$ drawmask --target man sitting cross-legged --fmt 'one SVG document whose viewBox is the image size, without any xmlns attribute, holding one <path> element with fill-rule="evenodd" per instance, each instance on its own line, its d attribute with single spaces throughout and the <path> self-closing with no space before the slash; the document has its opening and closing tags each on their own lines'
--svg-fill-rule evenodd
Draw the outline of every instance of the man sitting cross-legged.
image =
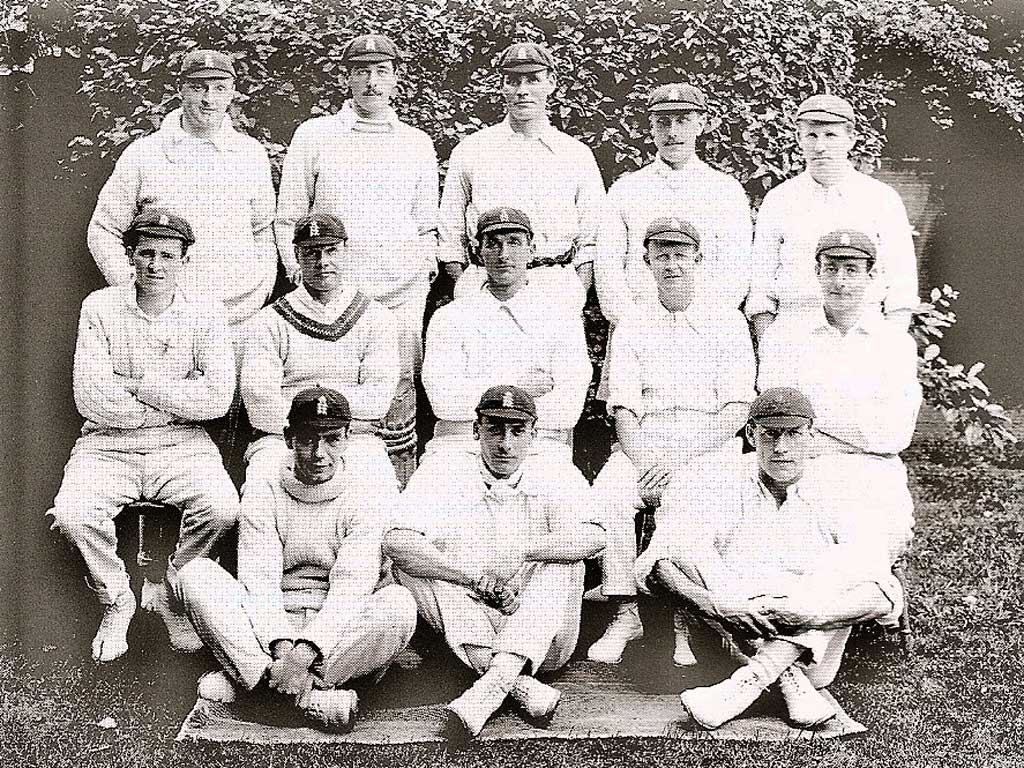
<svg viewBox="0 0 1024 768">
<path fill-rule="evenodd" d="M 800 727 L 816 727 L 836 715 L 833 706 L 817 692 L 834 680 L 852 624 L 872 620 L 895 625 L 904 602 L 900 585 L 890 572 L 884 537 L 872 524 L 850 513 L 858 501 L 837 490 L 839 478 L 805 467 L 814 415 L 810 402 L 796 389 L 778 388 L 764 392 L 751 404 L 746 432 L 757 451 L 745 456 L 708 458 L 666 490 L 651 547 L 637 560 L 636 575 L 641 586 L 661 585 L 721 634 L 741 665 L 729 678 L 713 686 L 683 691 L 680 701 L 697 723 L 711 730 L 740 715 L 769 685 L 778 682 L 791 722 Z"/>
<path fill-rule="evenodd" d="M 657 287 L 657 299 L 635 305 L 616 328 L 611 338 L 608 411 L 614 418 L 619 445 L 595 481 L 594 490 L 608 534 L 604 558 L 603 595 L 617 603 L 617 613 L 602 637 L 587 650 L 591 660 L 618 664 L 627 643 L 643 636 L 633 575 L 636 547 L 634 519 L 638 509 L 659 506 L 662 491 L 674 474 L 701 453 L 722 449 L 741 427 L 754 392 L 754 356 L 747 325 L 738 307 L 726 308 L 704 295 L 710 288 L 700 279 L 703 266 L 700 235 L 690 223 L 672 216 L 652 220 L 644 235 L 645 260 Z M 682 666 L 696 663 L 688 646 L 686 624 L 677 616 L 675 664 Z"/>
<path fill-rule="evenodd" d="M 402 496 L 401 514 L 384 537 L 384 552 L 394 560 L 400 581 L 413 592 L 421 615 L 442 634 L 455 655 L 482 677 L 447 707 L 452 736 L 476 736 L 508 695 L 532 718 L 550 718 L 561 692 L 534 679 L 536 673 L 560 668 L 570 659 L 578 636 L 584 560 L 600 552 L 603 536 L 599 526 L 581 521 L 587 494 L 586 482 L 577 475 L 560 476 L 542 459 L 523 464 L 536 433 L 537 409 L 531 396 L 515 386 L 495 386 L 485 391 L 478 404 L 474 432 L 480 442 L 480 456 L 454 455 L 447 475 L 441 477 L 417 471 Z"/>
<path fill-rule="evenodd" d="M 51 510 L 54 525 L 79 549 L 85 561 L 89 581 L 106 609 L 91 647 L 94 660 L 107 663 L 128 652 L 127 632 L 137 606 L 123 561 L 118 557 L 114 519 L 126 504 L 143 499 L 178 506 L 182 512 L 180 535 L 164 576 L 148 572 L 142 588 L 142 606 L 159 614 L 167 626 L 172 647 L 181 651 L 197 651 L 201 643 L 170 592 L 176 569 L 193 558 L 208 554 L 223 534 L 237 522 L 238 497 L 215 446 L 198 422 L 221 417 L 230 405 L 235 384 L 235 364 L 224 309 L 181 289 L 179 279 L 188 261 L 188 249 L 195 239 L 189 222 L 166 210 L 152 209 L 136 216 L 122 236 L 128 259 L 134 270 L 133 282 L 92 292 L 82 304 L 74 364 L 74 400 L 85 421 Z"/>
<path fill-rule="evenodd" d="M 340 687 L 345 681 L 387 667 L 407 644 L 416 626 L 416 605 L 406 588 L 393 584 L 376 589 L 380 577 L 382 520 L 397 500 L 397 489 L 377 483 L 345 461 L 351 415 L 346 399 L 334 390 L 316 387 L 299 392 L 292 402 L 284 435 L 290 451 L 275 478 L 249 482 L 243 501 L 239 531 L 238 582 L 213 561 L 197 558 L 180 571 L 178 585 L 187 613 L 225 671 L 207 673 L 199 681 L 199 696 L 217 701 L 233 701 L 243 691 L 249 704 L 291 703 L 327 730 L 350 730 L 357 708 L 357 693 Z M 248 692 L 263 693 L 262 703 Z"/>
</svg>

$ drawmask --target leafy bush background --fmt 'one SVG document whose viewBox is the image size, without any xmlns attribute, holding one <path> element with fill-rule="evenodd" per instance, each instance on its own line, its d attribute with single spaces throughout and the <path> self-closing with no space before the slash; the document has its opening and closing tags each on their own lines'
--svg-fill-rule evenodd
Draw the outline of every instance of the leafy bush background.
<svg viewBox="0 0 1024 768">
<path fill-rule="evenodd" d="M 702 141 L 701 154 L 712 164 L 738 177 L 757 205 L 765 191 L 801 168 L 789 116 L 806 95 L 825 90 L 851 98 L 860 110 L 858 161 L 867 168 L 878 160 L 884 148 L 887 111 L 902 94 L 926 94 L 930 116 L 939 126 L 950 125 L 954 97 L 1000 116 L 1024 138 L 1024 97 L 1018 40 L 1004 46 L 1003 56 L 992 53 L 984 20 L 984 0 L 964 0 L 955 6 L 916 0 L 717 0 L 713 2 L 610 0 L 586 3 L 563 0 L 355 0 L 344 5 L 321 0 L 170 2 L 105 0 L 81 3 L 37 2 L 26 13 L 8 5 L 0 38 L 0 73 L 31 70 L 35 58 L 61 54 L 82 58 L 81 96 L 91 103 L 95 133 L 72 140 L 65 167 L 74 174 L 74 161 L 91 152 L 117 155 L 129 141 L 153 130 L 177 102 L 175 73 L 182 56 L 193 47 L 218 47 L 237 54 L 241 97 L 233 110 L 238 127 L 261 139 L 278 166 L 296 125 L 310 116 L 338 110 L 346 97 L 340 86 L 342 44 L 353 35 L 374 30 L 392 36 L 406 55 L 397 107 L 403 118 L 429 132 L 444 160 L 461 137 L 500 118 L 502 112 L 493 61 L 508 43 L 527 39 L 547 42 L 558 61 L 560 79 L 553 106 L 552 122 L 592 147 L 607 183 L 645 163 L 652 153 L 642 101 L 650 86 L 684 78 L 708 92 L 714 127 Z M 990 401 L 977 369 L 951 365 L 936 352 L 941 330 L 955 320 L 947 305 L 955 292 L 946 287 L 914 318 L 926 396 L 969 441 L 1000 445 L 1011 437 L 1004 414 Z M 603 359 L 606 325 L 593 301 L 587 311 L 588 336 L 594 361 Z"/>
</svg>

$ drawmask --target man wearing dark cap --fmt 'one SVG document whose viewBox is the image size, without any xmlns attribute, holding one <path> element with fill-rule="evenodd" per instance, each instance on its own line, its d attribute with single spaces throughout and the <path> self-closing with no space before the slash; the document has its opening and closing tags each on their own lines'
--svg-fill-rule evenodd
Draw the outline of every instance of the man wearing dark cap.
<svg viewBox="0 0 1024 768">
<path fill-rule="evenodd" d="M 846 484 L 859 489 L 863 499 L 861 514 L 874 513 L 879 530 L 887 533 L 892 559 L 901 554 L 912 536 L 913 508 L 905 468 L 898 454 L 910 445 L 922 399 L 921 388 L 917 378 L 917 347 L 910 334 L 883 321 L 878 305 L 868 299 L 875 279 L 876 246 L 869 236 L 854 230 L 839 230 L 823 235 L 816 247 L 816 269 L 824 304 L 816 317 L 775 322 L 765 333 L 760 348 L 759 387 L 794 386 L 806 393 L 816 405 L 814 452 L 833 465 Z"/>
<path fill-rule="evenodd" d="M 391 312 L 345 278 L 344 265 L 349 255 L 347 226 L 338 218 L 328 213 L 311 213 L 299 219 L 293 231 L 295 257 L 304 274 L 299 286 L 260 312 L 251 324 L 246 344 L 240 389 L 257 436 L 246 453 L 248 464 L 246 479 L 276 477 L 284 449 L 283 428 L 292 397 L 317 382 L 343 393 L 351 406 L 353 419 L 348 460 L 369 462 L 367 474 L 388 487 L 396 487 L 395 474 L 377 430 L 391 403 L 399 377 L 398 347 L 394 317 Z"/>
<path fill-rule="evenodd" d="M 768 192 L 758 213 L 755 232 L 752 285 L 744 308 L 759 338 L 774 319 L 789 314 L 815 314 L 823 299 L 815 275 L 815 248 L 821 235 L 840 229 L 852 229 L 867 234 L 877 245 L 876 275 L 868 300 L 882 306 L 885 318 L 906 331 L 913 311 L 918 305 L 917 267 L 911 229 L 902 199 L 893 188 L 856 170 L 849 157 L 856 140 L 854 107 L 846 99 L 832 95 L 816 95 L 804 100 L 796 111 L 797 140 L 806 164 L 805 171 Z"/>
<path fill-rule="evenodd" d="M 127 652 L 127 629 L 137 606 L 123 562 L 118 556 L 114 519 L 125 505 L 140 500 L 172 504 L 182 511 L 180 538 L 168 564 L 166 581 L 149 572 L 142 590 L 143 606 L 158 613 L 165 623 L 175 650 L 197 651 L 201 644 L 171 595 L 176 570 L 195 557 L 206 555 L 238 517 L 238 497 L 213 443 L 198 422 L 220 417 L 227 411 L 235 388 L 234 357 L 223 307 L 195 297 L 177 284 L 189 261 L 189 247 L 195 240 L 190 223 L 169 210 L 150 209 L 135 216 L 123 233 L 123 251 L 135 274 L 134 282 L 95 291 L 82 304 L 75 355 L 74 390 L 76 404 L 85 421 L 66 468 L 63 480 L 48 516 L 84 557 L 89 582 L 105 610 L 91 649 L 95 661 L 110 662 Z"/>
<path fill-rule="evenodd" d="M 634 303 L 655 301 L 656 290 L 644 260 L 646 227 L 654 218 L 684 214 L 700 235 L 704 260 L 702 280 L 706 285 L 703 295 L 723 307 L 738 309 L 749 290 L 750 271 L 751 218 L 748 198 L 737 180 L 703 162 L 696 154 L 696 142 L 708 129 L 708 107 L 704 92 L 687 82 L 658 86 L 648 93 L 647 106 L 651 134 L 658 153 L 653 161 L 639 170 L 622 175 L 608 190 L 608 212 L 602 223 L 595 262 L 596 278 L 602 312 L 614 327 Z"/>
<path fill-rule="evenodd" d="M 815 409 L 799 390 L 775 387 L 762 393 L 751 405 L 745 431 L 756 452 L 740 456 L 708 458 L 674 480 L 664 494 L 653 540 L 636 564 L 636 578 L 643 589 L 658 587 L 720 634 L 740 668 L 721 684 L 683 691 L 680 701 L 698 724 L 711 730 L 740 715 L 770 685 L 778 683 L 791 723 L 802 728 L 816 727 L 836 715 L 833 705 L 818 692 L 834 680 L 852 624 L 873 620 L 894 626 L 904 603 L 900 585 L 890 572 L 885 543 L 869 525 L 860 525 L 856 500 L 836 492 L 836 477 L 808 464 Z"/>
<path fill-rule="evenodd" d="M 354 38 L 344 49 L 343 57 L 351 97 L 336 114 L 312 118 L 298 126 L 284 162 L 278 203 L 276 227 L 280 256 L 292 281 L 298 283 L 300 270 L 290 248 L 295 222 L 308 212 L 329 213 L 345 222 L 349 239 L 346 259 L 338 267 L 345 281 L 392 311 L 397 326 L 401 372 L 398 388 L 380 430 L 402 484 L 416 467 L 416 399 L 414 381 L 421 367 L 423 319 L 430 275 L 437 270 L 438 162 L 432 142 L 425 132 L 400 121 L 391 104 L 398 82 L 399 51 L 393 42 L 380 34 L 367 34 Z"/>
<path fill-rule="evenodd" d="M 674 475 L 701 454 L 736 446 L 732 439 L 744 423 L 749 403 L 754 399 L 754 356 L 747 325 L 738 307 L 724 307 L 706 297 L 707 284 L 698 279 L 703 267 L 702 239 L 693 224 L 677 216 L 656 218 L 644 229 L 644 260 L 656 287 L 657 301 L 632 307 L 611 338 L 607 411 L 614 417 L 618 444 L 594 483 L 594 494 L 607 530 L 602 595 L 618 603 L 616 615 L 604 634 L 587 652 L 591 660 L 618 664 L 628 643 L 643 636 L 633 575 L 636 546 L 634 520 L 638 510 L 659 505 L 663 490 Z M 686 624 L 677 620 L 674 661 L 681 666 L 695 663 L 688 647 Z"/>
<path fill-rule="evenodd" d="M 190 618 L 223 669 L 200 677 L 199 696 L 222 703 L 244 698 L 251 705 L 293 704 L 323 729 L 343 732 L 351 729 L 358 705 L 356 692 L 341 687 L 346 681 L 386 668 L 406 646 L 416 625 L 416 605 L 407 589 L 393 584 L 379 588 L 382 527 L 398 498 L 397 489 L 382 487 L 346 460 L 351 416 L 348 402 L 341 393 L 321 386 L 300 391 L 291 402 L 285 436 L 290 450 L 275 477 L 248 483 L 240 517 L 237 581 L 210 559 L 196 559 L 180 572 L 179 590 Z"/>
<path fill-rule="evenodd" d="M 595 244 L 604 201 L 604 183 L 590 148 L 553 127 L 548 120 L 548 101 L 556 87 L 554 58 L 545 46 L 528 42 L 509 45 L 497 60 L 507 109 L 505 120 L 464 138 L 453 150 L 441 202 L 440 221 L 440 259 L 453 277 L 461 275 L 475 246 L 474 235 L 480 214 L 502 205 L 524 210 L 533 223 L 536 252 L 529 261 L 533 281 L 546 284 L 548 293 L 580 312 L 592 281 Z M 474 293 L 485 279 L 484 270 L 472 265 L 456 287 L 456 298 Z"/>
<path fill-rule="evenodd" d="M 268 154 L 258 141 L 235 130 L 227 111 L 235 95 L 235 61 L 222 51 L 198 50 L 184 54 L 179 71 L 179 97 L 182 105 L 165 116 L 159 130 L 128 145 L 100 193 L 88 230 L 88 247 L 109 285 L 126 285 L 133 277 L 123 258 L 122 236 L 136 213 L 151 208 L 171 209 L 191 222 L 196 241 L 181 277 L 181 285 L 194 295 L 205 293 L 224 303 L 240 357 L 243 323 L 264 306 L 275 281 L 277 256 L 272 228 L 275 202 Z"/>
<path fill-rule="evenodd" d="M 475 684 L 448 705 L 450 736 L 476 736 L 508 696 L 528 718 L 543 722 L 552 716 L 561 692 L 535 679 L 538 673 L 556 670 L 567 662 L 575 648 L 579 627 L 584 559 L 595 556 L 602 547 L 602 530 L 585 518 L 588 487 L 582 477 L 553 471 L 548 463 L 526 461 L 536 434 L 537 406 L 527 391 L 509 384 L 489 387 L 478 400 L 473 430 L 480 443 L 480 456 L 452 462 L 444 477 L 417 472 L 403 494 L 401 511 L 384 537 L 384 553 L 394 560 L 400 582 L 412 591 L 421 614 L 445 639 L 455 656 L 481 676 Z"/>
<path fill-rule="evenodd" d="M 573 472 L 570 446 L 571 432 L 581 414 L 592 373 L 579 308 L 571 308 L 547 290 L 551 285 L 536 279 L 536 272 L 527 266 L 536 253 L 532 220 L 520 209 L 501 207 L 483 212 L 477 221 L 477 240 L 488 281 L 472 293 L 437 310 L 428 328 L 423 375 L 424 387 L 439 421 L 427 453 L 443 448 L 477 450 L 471 437 L 478 394 L 494 381 L 510 381 L 526 391 L 537 401 L 539 438 L 533 448 L 556 460 L 566 472 Z"/>
</svg>

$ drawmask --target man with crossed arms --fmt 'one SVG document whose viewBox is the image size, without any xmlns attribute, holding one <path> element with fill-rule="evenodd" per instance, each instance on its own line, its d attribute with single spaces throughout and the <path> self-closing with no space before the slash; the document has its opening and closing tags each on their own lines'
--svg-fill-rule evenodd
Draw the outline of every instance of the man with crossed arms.
<svg viewBox="0 0 1024 768">
<path fill-rule="evenodd" d="M 740 715 L 770 685 L 778 683 L 792 724 L 802 728 L 817 727 L 836 715 L 834 707 L 818 692 L 834 680 L 852 624 L 873 620 L 894 626 L 903 607 L 903 592 L 890 570 L 884 537 L 871 518 L 858 515 L 863 505 L 829 468 L 808 466 L 807 459 L 813 436 L 814 410 L 805 395 L 792 388 L 770 388 L 751 404 L 745 433 L 756 449 L 751 455 L 708 457 L 675 478 L 664 494 L 651 546 L 636 560 L 636 580 L 643 590 L 658 586 L 720 634 L 740 666 L 729 678 L 715 685 L 684 691 L 679 698 L 696 723 L 711 730 Z"/>
<path fill-rule="evenodd" d="M 454 456 L 444 477 L 418 471 L 402 495 L 400 512 L 384 539 L 384 553 L 393 559 L 400 582 L 412 591 L 422 615 L 445 639 L 455 656 L 481 676 L 470 688 L 447 706 L 451 737 L 476 736 L 508 695 L 530 719 L 550 720 L 561 692 L 536 680 L 536 674 L 561 668 L 572 655 L 578 635 L 584 571 L 582 561 L 600 552 L 603 532 L 583 517 L 589 489 L 580 474 L 563 474 L 546 462 L 525 462 L 537 433 L 538 408 L 530 394 L 515 386 L 501 385 L 486 389 L 477 404 L 473 435 L 480 443 L 479 457 L 466 454 Z"/>
<path fill-rule="evenodd" d="M 368 34 L 351 39 L 342 54 L 351 96 L 337 114 L 312 118 L 297 127 L 283 165 L 276 225 L 280 256 L 292 281 L 297 283 L 302 272 L 290 248 L 296 220 L 310 212 L 333 214 L 346 224 L 348 231 L 348 253 L 339 267 L 345 283 L 355 286 L 390 310 L 396 322 L 400 365 L 399 385 L 379 430 L 403 486 L 416 466 L 416 398 L 414 380 L 421 367 L 423 320 L 430 275 L 437 267 L 438 161 L 428 134 L 401 121 L 390 104 L 399 81 L 399 53 L 394 43 L 384 35 Z"/>
<path fill-rule="evenodd" d="M 284 434 L 289 449 L 276 476 L 248 482 L 239 521 L 238 581 L 213 561 L 200 557 L 181 569 L 178 585 L 188 615 L 224 670 L 205 674 L 198 683 L 200 697 L 227 703 L 240 697 L 254 706 L 296 708 L 326 730 L 350 731 L 359 706 L 356 691 L 340 687 L 349 680 L 387 667 L 406 646 L 416 625 L 416 605 L 406 588 L 392 584 L 376 589 L 381 573 L 381 538 L 383 525 L 398 499 L 397 488 L 382 486 L 346 460 L 351 413 L 345 397 L 330 388 L 314 387 L 298 393 L 292 401 Z"/>
<path fill-rule="evenodd" d="M 655 302 L 636 304 L 622 321 L 611 340 L 608 410 L 615 420 L 618 445 L 594 483 L 594 496 L 607 530 L 602 594 L 617 604 L 616 615 L 602 637 L 587 650 L 590 660 L 618 663 L 627 644 L 643 635 L 632 572 L 636 551 L 634 519 L 638 509 L 659 506 L 662 492 L 674 474 L 699 454 L 722 449 L 742 426 L 748 405 L 754 396 L 754 356 L 747 325 L 738 307 L 722 308 L 704 294 L 707 285 L 699 278 L 704 267 L 702 241 L 694 225 L 677 217 L 661 217 L 649 223 L 643 240 L 645 261 L 657 290 Z M 687 628 L 680 615 L 676 622 L 675 662 L 681 666 L 695 663 L 689 648 Z"/>
<path fill-rule="evenodd" d="M 595 245 L 605 194 L 604 183 L 591 150 L 581 142 L 554 128 L 548 118 L 548 101 L 556 87 L 555 59 L 544 45 L 526 42 L 508 45 L 497 62 L 502 75 L 502 93 L 507 106 L 505 120 L 466 137 L 453 149 L 440 205 L 440 262 L 457 283 L 454 296 L 473 295 L 485 280 L 484 270 L 477 266 L 466 266 L 480 214 L 499 206 L 510 206 L 526 212 L 533 225 L 536 250 L 529 262 L 534 281 L 552 298 L 575 311 L 581 311 L 592 282 Z"/>
<path fill-rule="evenodd" d="M 877 246 L 867 234 L 854 230 L 840 230 L 823 235 L 816 247 L 816 271 L 824 302 L 818 316 L 778 321 L 768 328 L 760 346 L 759 389 L 792 385 L 808 395 L 816 407 L 814 453 L 820 456 L 816 461 L 829 463 L 838 478 L 861 493 L 865 502 L 859 514 L 875 514 L 880 529 L 885 530 L 892 561 L 904 552 L 912 536 L 913 504 L 908 488 L 906 470 L 898 454 L 910 445 L 923 395 L 917 376 L 917 347 L 912 335 L 883 319 L 878 303 L 870 299 L 878 275 L 876 271 Z"/>
<path fill-rule="evenodd" d="M 346 461 L 366 463 L 365 473 L 383 485 L 397 486 L 396 476 L 376 427 L 392 401 L 399 375 L 395 320 L 389 311 L 343 277 L 343 266 L 348 255 L 346 226 L 332 214 L 312 213 L 299 220 L 294 229 L 295 255 L 303 273 L 302 284 L 262 311 L 253 322 L 249 332 L 241 378 L 241 392 L 254 427 L 260 433 L 248 449 L 246 480 L 277 477 L 282 456 L 287 453 L 283 438 L 283 428 L 291 399 L 298 392 L 320 383 L 342 393 L 350 404 L 353 419 Z"/>
</svg>

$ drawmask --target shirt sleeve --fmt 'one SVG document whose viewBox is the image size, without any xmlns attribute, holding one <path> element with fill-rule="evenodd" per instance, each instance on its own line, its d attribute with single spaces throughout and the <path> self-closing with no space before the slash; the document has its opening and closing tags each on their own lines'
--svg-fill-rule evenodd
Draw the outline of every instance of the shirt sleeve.
<svg viewBox="0 0 1024 768">
<path fill-rule="evenodd" d="M 646 414 L 643 399 L 643 370 L 639 354 L 633 343 L 637 330 L 632 320 L 627 318 L 617 326 L 611 336 L 608 360 L 608 374 L 609 393 L 606 406 L 609 413 L 618 407 L 625 408 L 641 418 Z"/>
<path fill-rule="evenodd" d="M 435 415 L 440 419 L 454 421 L 465 421 L 475 419 L 475 407 L 481 395 L 492 382 L 484 376 L 470 371 L 465 346 L 465 332 L 461 326 L 471 320 L 460 311 L 463 305 L 460 300 L 442 307 L 433 315 L 427 330 L 424 360 L 422 371 L 422 381 Z"/>
<path fill-rule="evenodd" d="M 749 404 L 754 400 L 755 372 L 756 366 L 752 343 L 748 327 L 739 310 L 724 315 L 716 330 L 720 351 L 718 356 L 715 386 L 719 409 L 731 403 Z"/>
<path fill-rule="evenodd" d="M 368 320 L 370 312 L 374 313 L 365 344 L 359 370 L 359 383 L 353 387 L 348 387 L 344 393 L 349 402 L 353 418 L 365 420 L 375 420 L 383 418 L 388 410 L 397 388 L 399 377 L 399 362 L 396 323 L 390 311 L 378 304 L 373 304 L 363 317 Z"/>
<path fill-rule="evenodd" d="M 275 275 L 278 256 L 274 228 L 276 201 L 269 158 L 265 149 L 261 146 L 253 149 L 257 180 L 254 185 L 251 198 L 252 214 L 252 227 L 257 261 L 262 267 L 262 273 L 271 275 Z"/>
<path fill-rule="evenodd" d="M 241 395 L 252 425 L 260 431 L 271 434 L 282 434 L 289 405 L 282 392 L 284 377 L 284 360 L 287 354 L 287 333 L 282 330 L 271 310 L 265 310 L 256 316 L 250 325 L 245 338 L 243 362 L 240 379 Z"/>
<path fill-rule="evenodd" d="M 734 278 L 740 302 L 749 294 L 753 272 L 752 247 L 752 225 L 749 200 L 741 185 L 730 178 L 723 212 L 724 218 L 722 225 L 722 249 Z"/>
<path fill-rule="evenodd" d="M 896 311 L 913 311 L 919 306 L 917 263 L 911 228 L 904 204 L 898 193 L 890 187 L 884 204 L 878 206 L 880 216 L 879 247 L 880 259 L 886 272 L 887 291 L 883 301 L 886 314 Z"/>
<path fill-rule="evenodd" d="M 142 184 L 140 148 L 136 141 L 127 147 L 117 162 L 111 175 L 101 190 L 87 230 L 87 241 L 88 247 L 99 269 L 109 285 L 125 285 L 133 279 L 133 273 L 128 261 L 122 237 L 138 211 L 138 201 Z"/>
<path fill-rule="evenodd" d="M 546 330 L 551 364 L 551 374 L 554 384 L 552 390 L 536 399 L 539 419 L 547 427 L 555 429 L 572 429 L 581 416 L 593 372 L 588 353 L 582 317 L 579 312 L 559 311 Z M 485 387 L 476 393 L 477 400 L 486 387 Z"/>
<path fill-rule="evenodd" d="M 464 145 L 460 143 L 452 152 L 441 198 L 438 222 L 439 242 L 439 261 L 446 263 L 467 263 L 468 234 L 466 230 L 466 210 L 471 200 L 472 186 Z"/>
<path fill-rule="evenodd" d="M 218 418 L 228 411 L 234 394 L 236 383 L 235 358 L 224 313 L 212 309 L 201 316 L 204 321 L 194 338 L 194 368 L 187 379 L 167 378 L 159 370 L 147 371 L 142 378 L 137 395 L 138 399 L 164 412 L 186 421 L 202 421 Z"/>
<path fill-rule="evenodd" d="M 435 270 L 438 253 L 438 221 L 439 199 L 438 195 L 439 185 L 438 162 L 433 144 L 426 138 L 423 143 L 413 203 L 413 218 L 416 223 L 421 247 L 429 270 Z"/>
<path fill-rule="evenodd" d="M 136 429 L 147 425 L 149 416 L 155 415 L 155 409 L 145 404 L 128 391 L 123 383 L 126 379 L 127 372 L 119 375 L 115 369 L 110 347 L 111 343 L 101 315 L 96 308 L 98 295 L 94 294 L 85 300 L 81 310 L 74 361 L 73 388 L 76 405 L 83 418 L 102 427 L 126 429 Z"/>
<path fill-rule="evenodd" d="M 313 643 L 324 653 L 329 652 L 347 627 L 357 620 L 366 596 L 372 593 L 380 577 L 382 565 L 381 551 L 385 510 L 389 503 L 379 494 L 364 496 L 359 502 L 366 505 L 349 512 L 347 520 L 339 521 L 345 530 L 330 572 L 328 594 L 321 608 L 313 619 L 303 627 L 299 637 Z M 365 488 L 366 493 L 372 493 L 369 488 Z M 397 491 L 393 495 L 397 500 Z"/>
<path fill-rule="evenodd" d="M 576 197 L 576 207 L 578 214 L 578 233 L 575 241 L 576 251 L 573 261 L 575 266 L 594 262 L 598 239 L 598 234 L 604 210 L 605 190 L 603 179 L 592 152 L 584 146 L 581 152 L 579 167 L 582 176 Z"/>
<path fill-rule="evenodd" d="M 776 271 L 780 265 L 780 249 L 783 239 L 783 210 L 777 194 L 769 192 L 764 199 L 757 215 L 751 259 L 751 286 L 745 302 L 745 312 L 748 318 L 765 312 L 773 314 L 777 312 L 778 302 L 773 284 Z"/>
<path fill-rule="evenodd" d="M 596 286 L 602 312 L 613 327 L 619 323 L 632 303 L 625 273 L 628 248 L 628 228 L 621 199 L 621 185 L 613 184 L 606 198 L 599 228 L 594 261 Z"/>
<path fill-rule="evenodd" d="M 292 281 L 299 270 L 292 243 L 295 223 L 310 210 L 314 196 L 317 177 L 317 161 L 315 140 L 308 123 L 304 123 L 296 129 L 284 160 L 277 202 L 276 220 L 274 224 L 278 253 L 287 277 Z"/>
<path fill-rule="evenodd" d="M 276 503 L 270 482 L 264 480 L 247 484 L 241 500 L 238 541 L 238 579 L 251 597 L 246 604 L 250 620 L 262 648 L 269 653 L 271 645 L 278 640 L 294 640 L 293 630 L 284 607 L 282 583 L 284 565 L 283 556 L 283 544 L 278 533 L 274 511 Z"/>
</svg>

